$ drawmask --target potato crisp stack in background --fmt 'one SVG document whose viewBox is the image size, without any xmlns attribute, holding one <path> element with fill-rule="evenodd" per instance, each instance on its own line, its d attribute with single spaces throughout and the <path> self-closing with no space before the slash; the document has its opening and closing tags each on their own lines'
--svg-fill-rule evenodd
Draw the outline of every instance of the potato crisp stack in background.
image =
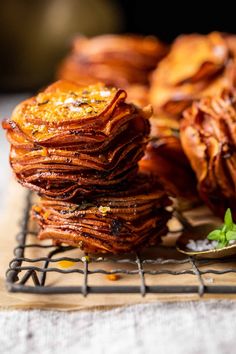
<svg viewBox="0 0 236 354">
<path fill-rule="evenodd" d="M 182 148 L 179 136 L 179 122 L 169 118 L 157 118 L 150 118 L 151 126 L 151 133 L 150 135 L 151 139 L 147 146 L 144 158 L 142 158 L 139 164 L 141 171 L 150 172 L 158 177 L 170 194 L 178 199 L 178 206 L 184 209 L 198 202 L 198 195 L 196 187 L 196 178 L 189 162 Z"/>
<path fill-rule="evenodd" d="M 112 86 L 125 88 L 128 93 L 128 97 L 129 101 L 145 105 L 147 103 L 149 82 L 149 75 L 163 56 L 167 53 L 167 47 L 156 38 L 151 36 L 146 37 L 131 35 L 103 35 L 89 39 L 82 36 L 75 38 L 71 52 L 68 56 L 62 63 L 58 71 L 58 77 L 62 79 L 72 80 L 82 85 L 88 85 L 96 83 L 100 81 Z"/>
<path fill-rule="evenodd" d="M 151 121 L 152 129 L 152 141 L 149 143 L 144 161 L 141 162 L 141 167 L 149 168 L 158 175 L 167 188 L 185 204 L 191 204 L 197 202 L 196 182 L 188 162 L 181 147 L 179 127 L 179 120 L 181 120 L 184 109 L 191 105 L 193 101 L 201 97 L 212 96 L 220 94 L 225 89 L 230 89 L 235 86 L 235 82 L 236 64 L 235 60 L 236 46 L 236 36 L 214 32 L 207 35 L 192 34 L 179 36 L 173 43 L 169 53 L 158 65 L 152 76 L 149 98 L 154 110 L 154 117 Z M 162 159 L 162 165 L 156 163 Z"/>
<path fill-rule="evenodd" d="M 213 32 L 207 35 L 192 34 L 190 35 L 183 35 L 177 38 L 172 45 L 170 52 L 157 67 L 152 76 L 152 83 L 150 93 L 150 101 L 154 107 L 155 113 L 162 113 L 176 118 L 180 118 L 184 109 L 190 105 L 193 100 L 205 96 L 219 94 L 224 88 L 230 88 L 234 85 L 235 77 L 235 47 L 236 37 L 232 35 L 225 35 L 217 32 Z"/>
<path fill-rule="evenodd" d="M 236 144 L 236 92 L 226 90 L 219 96 L 204 98 L 197 102 L 193 103 L 192 107 L 185 111 L 184 118 L 181 123 L 181 141 L 185 152 L 189 159 L 198 179 L 198 186 L 201 197 L 214 213 L 222 217 L 227 208 L 231 208 L 234 218 L 236 218 L 236 198 L 235 194 L 236 186 L 236 152 L 235 148 Z"/>
<path fill-rule="evenodd" d="M 171 215 L 164 208 L 170 203 L 162 187 L 150 177 L 138 174 L 138 163 L 143 155 L 149 133 L 149 118 L 152 112 L 150 107 L 141 109 L 134 105 L 125 102 L 126 92 L 120 89 L 108 88 L 102 84 L 83 87 L 67 81 L 60 81 L 51 85 L 44 91 L 18 105 L 14 111 L 11 118 L 2 124 L 7 131 L 7 135 L 11 144 L 10 161 L 17 180 L 24 186 L 39 193 L 44 198 L 33 209 L 33 215 L 41 227 L 40 238 L 50 238 L 57 243 L 66 243 L 90 251 L 113 252 L 125 252 L 151 244 L 155 244 L 167 230 L 166 223 Z"/>
</svg>

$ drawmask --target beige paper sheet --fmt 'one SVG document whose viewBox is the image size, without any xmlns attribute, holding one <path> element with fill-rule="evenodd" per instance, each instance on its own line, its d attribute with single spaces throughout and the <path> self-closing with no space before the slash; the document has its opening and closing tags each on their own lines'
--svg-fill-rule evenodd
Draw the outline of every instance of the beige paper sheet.
<svg viewBox="0 0 236 354">
<path fill-rule="evenodd" d="M 10 293 L 6 290 L 5 281 L 5 273 L 9 262 L 13 256 L 13 249 L 16 245 L 15 235 L 17 234 L 19 221 L 21 219 L 24 203 L 25 190 L 14 181 L 12 181 L 9 189 L 7 205 L 6 209 L 0 218 L 0 235 L 1 239 L 0 256 L 0 309 L 50 309 L 66 311 L 100 308 L 108 308 L 116 306 L 122 306 L 137 303 L 143 303 L 154 302 L 158 300 L 163 301 L 178 301 L 199 300 L 198 295 L 182 295 L 148 294 L 143 298 L 138 294 L 134 294 L 124 295 L 120 294 L 104 295 L 88 295 L 85 299 L 81 294 L 67 295 L 40 295 L 17 293 Z M 235 295 L 205 295 L 202 299 L 219 298 L 236 299 Z M 196 284 L 195 279 L 193 280 L 188 276 L 184 276 L 175 283 L 186 281 L 189 284 Z M 224 277 L 223 283 L 235 282 L 235 275 L 229 274 Z M 168 284 L 168 279 L 160 276 L 160 284 Z M 131 279 L 121 279 L 122 284 L 131 284 Z M 98 285 L 100 281 L 104 282 L 104 278 L 97 277 L 94 282 Z M 156 278 L 150 278 L 149 284 L 156 282 Z"/>
</svg>

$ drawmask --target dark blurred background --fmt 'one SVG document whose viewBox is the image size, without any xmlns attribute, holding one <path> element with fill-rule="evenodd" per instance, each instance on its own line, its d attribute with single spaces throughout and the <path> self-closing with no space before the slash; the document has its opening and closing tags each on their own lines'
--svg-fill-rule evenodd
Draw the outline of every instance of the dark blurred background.
<svg viewBox="0 0 236 354">
<path fill-rule="evenodd" d="M 140 0 L 134 1 L 120 0 L 119 2 L 124 10 L 124 16 L 125 20 L 124 25 L 126 31 L 147 34 L 155 34 L 161 39 L 168 42 L 172 41 L 177 35 L 184 33 L 191 33 L 195 32 L 202 33 L 208 33 L 215 30 L 225 32 L 236 33 L 236 24 L 233 7 L 234 2 L 226 0 L 222 1 L 202 0 L 189 1 L 153 0 Z"/>
<path fill-rule="evenodd" d="M 235 21 L 232 15 L 233 9 L 229 1 L 219 2 L 210 2 L 192 1 L 187 3 L 170 1 L 130 0 L 0 0 L 0 46 L 1 50 L 0 61 L 0 92 L 30 91 L 37 89 L 53 79 L 56 67 L 58 63 L 68 50 L 72 39 L 76 34 L 81 33 L 87 36 L 92 36 L 105 33 L 125 33 L 154 34 L 164 41 L 170 42 L 179 34 L 192 32 L 207 33 L 213 30 L 236 33 Z"/>
</svg>

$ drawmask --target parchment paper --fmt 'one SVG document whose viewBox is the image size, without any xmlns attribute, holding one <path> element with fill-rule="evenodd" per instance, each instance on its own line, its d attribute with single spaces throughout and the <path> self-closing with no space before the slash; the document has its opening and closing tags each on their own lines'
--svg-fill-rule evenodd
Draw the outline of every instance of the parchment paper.
<svg viewBox="0 0 236 354">
<path fill-rule="evenodd" d="M 175 301 L 200 300 L 197 294 L 182 295 L 148 294 L 143 298 L 138 294 L 133 294 L 125 295 L 121 294 L 103 295 L 88 295 L 85 299 L 81 294 L 67 295 L 40 295 L 17 293 L 10 293 L 6 290 L 5 281 L 5 272 L 8 267 L 8 263 L 13 257 L 13 250 L 16 245 L 15 236 L 19 230 L 19 222 L 22 216 L 24 202 L 24 198 L 26 191 L 12 179 L 8 195 L 7 207 L 0 217 L 0 237 L 1 241 L 0 254 L 0 307 L 3 309 L 50 309 L 68 311 L 75 310 L 101 308 L 108 308 L 118 306 L 122 306 L 135 303 L 143 303 L 154 302 L 158 300 L 165 301 Z M 235 295 L 205 295 L 203 300 L 211 298 L 219 298 L 236 299 Z M 235 276 L 225 274 L 224 283 L 235 282 Z M 191 284 L 196 284 L 195 277 L 192 281 L 189 276 L 183 276 L 180 281 L 185 281 Z M 167 278 L 160 277 L 161 284 L 169 283 Z M 132 280 L 122 279 L 120 281 L 132 285 Z M 100 280 L 104 283 L 104 279 L 97 277 L 94 282 L 98 285 Z M 157 282 L 156 277 L 150 278 L 148 283 Z"/>
</svg>

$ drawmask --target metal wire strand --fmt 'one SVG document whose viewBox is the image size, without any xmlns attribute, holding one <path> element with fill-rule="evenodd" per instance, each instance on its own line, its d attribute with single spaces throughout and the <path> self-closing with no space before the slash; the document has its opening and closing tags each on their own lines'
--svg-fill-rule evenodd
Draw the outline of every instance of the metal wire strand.
<svg viewBox="0 0 236 354">
<path fill-rule="evenodd" d="M 25 208 L 19 232 L 17 236 L 17 246 L 14 250 L 14 258 L 10 261 L 6 276 L 7 289 L 11 292 L 16 292 L 40 294 L 64 294 L 79 293 L 85 296 L 91 293 L 95 294 L 130 293 L 130 294 L 139 293 L 143 296 L 149 293 L 181 294 L 188 293 L 198 293 L 200 297 L 207 293 L 236 294 L 236 286 L 224 285 L 206 285 L 202 276 L 206 274 L 223 275 L 223 274 L 232 273 L 236 274 L 236 258 L 220 260 L 197 260 L 191 257 L 180 259 L 171 258 L 165 259 L 159 257 L 149 258 L 145 258 L 144 254 L 135 254 L 123 257 L 98 257 L 94 256 L 89 258 L 85 255 L 81 257 L 66 256 L 66 252 L 72 251 L 73 247 L 66 247 L 33 243 L 29 242 L 29 237 L 36 236 L 34 231 L 29 229 L 29 216 L 32 203 L 32 193 L 27 193 L 25 201 Z M 135 275 L 139 275 L 140 285 L 124 285 L 116 283 L 118 285 L 107 285 L 107 282 L 99 285 L 89 286 L 88 282 L 90 274 L 105 274 L 103 275 L 116 274 L 127 275 L 132 279 Z M 79 274 L 83 275 L 81 284 L 60 286 L 56 284 L 47 284 L 47 276 L 50 273 L 60 273 L 63 278 L 69 274 Z M 174 277 L 183 275 L 187 274 L 195 276 L 197 280 L 197 285 L 192 285 L 184 283 L 179 285 L 173 285 L 170 280 L 169 285 L 161 285 L 159 275 L 174 276 Z M 62 269 L 56 265 L 61 261 L 70 261 L 74 263 L 74 267 L 67 269 Z M 154 285 L 147 286 L 145 280 L 146 275 L 156 277 L 157 283 Z M 29 254 L 37 254 L 37 257 L 25 256 L 26 249 Z M 95 265 L 95 263 L 98 267 L 91 269 L 91 265 Z M 221 268 L 217 267 L 221 264 Z"/>
</svg>

